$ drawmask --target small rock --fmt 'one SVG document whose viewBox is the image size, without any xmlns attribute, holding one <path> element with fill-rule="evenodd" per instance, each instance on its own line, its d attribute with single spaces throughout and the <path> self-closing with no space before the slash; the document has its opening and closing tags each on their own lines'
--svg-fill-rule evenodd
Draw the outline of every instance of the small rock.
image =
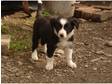
<svg viewBox="0 0 112 84">
<path fill-rule="evenodd" d="M 62 70 L 66 73 L 68 71 L 66 70 Z"/>
<path fill-rule="evenodd" d="M 103 45 L 110 47 L 112 47 L 112 41 L 108 41 Z"/>
<path fill-rule="evenodd" d="M 89 65 L 85 65 L 85 68 L 89 67 L 87 66 Z"/>
<path fill-rule="evenodd" d="M 8 71 L 15 73 L 18 71 L 19 71 L 19 69 L 15 67 L 11 67 L 13 68 L 9 68 Z"/>
<path fill-rule="evenodd" d="M 20 73 L 16 73 L 15 75 L 16 77 L 20 76 Z"/>
<path fill-rule="evenodd" d="M 61 57 L 63 57 L 64 53 L 64 51 L 60 49 L 56 49 L 55 54 L 54 52 L 54 56 Z"/>
<path fill-rule="evenodd" d="M 54 52 L 60 54 L 64 54 L 64 51 L 60 49 L 58 49 Z"/>
<path fill-rule="evenodd" d="M 98 69 L 95 67 L 92 69 L 96 71 Z"/>
<path fill-rule="evenodd" d="M 28 79 L 32 77 L 28 75 L 29 76 L 26 76 Z"/>
<path fill-rule="evenodd" d="M 33 66 L 28 66 L 29 69 L 33 69 Z"/>
<path fill-rule="evenodd" d="M 84 42 L 84 45 L 88 46 L 90 44 L 88 42 Z"/>
<path fill-rule="evenodd" d="M 3 56 L 4 59 L 8 59 L 8 56 Z"/>
<path fill-rule="evenodd" d="M 20 61 L 18 61 L 18 65 L 22 65 L 24 64 Z"/>
</svg>

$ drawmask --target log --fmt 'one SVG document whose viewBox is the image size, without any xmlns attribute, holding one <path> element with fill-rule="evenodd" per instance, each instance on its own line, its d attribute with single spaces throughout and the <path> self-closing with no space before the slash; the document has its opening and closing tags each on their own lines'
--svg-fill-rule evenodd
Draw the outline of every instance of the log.
<svg viewBox="0 0 112 84">
<path fill-rule="evenodd" d="M 80 6 L 82 7 L 78 7 L 76 10 L 75 8 L 74 17 L 78 18 L 82 18 L 88 20 L 96 22 L 101 22 L 107 20 L 112 17 L 112 10 L 103 10 L 99 9 L 89 6 Z"/>
<path fill-rule="evenodd" d="M 1 35 L 1 51 L 2 55 L 4 55 L 8 54 L 10 45 L 10 36 L 8 35 Z"/>
<path fill-rule="evenodd" d="M 93 7 L 98 9 L 105 10 L 111 10 L 112 8 L 112 7 L 106 6 L 95 6 Z"/>
<path fill-rule="evenodd" d="M 97 12 L 96 14 L 100 16 L 100 21 L 104 21 L 110 19 L 112 16 L 112 10 L 104 10 L 101 12 Z"/>
</svg>

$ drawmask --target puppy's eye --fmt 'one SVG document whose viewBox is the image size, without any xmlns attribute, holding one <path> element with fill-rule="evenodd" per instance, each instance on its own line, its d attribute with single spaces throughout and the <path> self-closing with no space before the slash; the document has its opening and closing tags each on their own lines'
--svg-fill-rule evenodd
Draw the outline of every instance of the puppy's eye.
<svg viewBox="0 0 112 84">
<path fill-rule="evenodd" d="M 69 26 L 69 24 L 65 24 L 64 28 L 68 28 Z"/>
<path fill-rule="evenodd" d="M 61 28 L 63 26 L 59 23 L 56 23 L 55 26 L 57 28 Z"/>
</svg>

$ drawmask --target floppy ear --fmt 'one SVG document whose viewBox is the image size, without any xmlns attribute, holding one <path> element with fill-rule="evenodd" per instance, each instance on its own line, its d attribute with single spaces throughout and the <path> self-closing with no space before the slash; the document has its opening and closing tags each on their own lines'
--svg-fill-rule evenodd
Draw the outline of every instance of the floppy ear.
<svg viewBox="0 0 112 84">
<path fill-rule="evenodd" d="M 57 26 L 55 25 L 58 24 L 58 21 L 61 17 L 54 16 L 56 17 L 52 17 L 50 21 L 52 27 L 53 27 Z"/>
<path fill-rule="evenodd" d="M 55 19 L 57 18 L 52 18 L 50 21 L 51 26 L 54 27 L 57 20 Z"/>
<path fill-rule="evenodd" d="M 77 18 L 71 17 L 70 19 L 69 17 L 71 25 L 76 27 L 78 30 L 79 26 L 79 20 Z"/>
</svg>

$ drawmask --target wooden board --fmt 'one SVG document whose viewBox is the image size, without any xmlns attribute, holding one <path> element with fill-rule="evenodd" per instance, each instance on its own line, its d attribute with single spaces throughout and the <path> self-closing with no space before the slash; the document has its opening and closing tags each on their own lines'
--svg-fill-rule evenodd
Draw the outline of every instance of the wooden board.
<svg viewBox="0 0 112 84">
<path fill-rule="evenodd" d="M 88 20 L 97 22 L 101 22 L 107 20 L 112 17 L 112 10 L 102 10 L 98 8 L 94 8 L 93 6 L 80 6 L 79 8 L 78 6 L 76 10 L 75 8 L 74 17 L 78 18 L 82 18 Z"/>
<path fill-rule="evenodd" d="M 10 45 L 10 36 L 8 35 L 1 35 L 1 51 L 2 55 L 6 55 L 8 53 Z"/>
</svg>

